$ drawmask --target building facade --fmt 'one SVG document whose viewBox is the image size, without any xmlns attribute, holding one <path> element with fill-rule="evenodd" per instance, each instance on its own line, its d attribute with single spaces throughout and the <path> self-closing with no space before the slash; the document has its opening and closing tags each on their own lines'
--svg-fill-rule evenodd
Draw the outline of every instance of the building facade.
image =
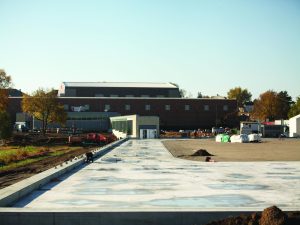
<svg viewBox="0 0 300 225">
<path fill-rule="evenodd" d="M 91 83 L 85 82 L 63 82 L 58 93 L 58 102 L 63 105 L 65 110 L 68 114 L 67 126 L 75 126 L 86 130 L 95 129 L 103 130 L 108 129 L 109 117 L 116 116 L 132 115 L 145 116 L 154 116 L 159 118 L 160 124 L 160 128 L 165 130 L 196 129 L 204 129 L 221 126 L 236 127 L 239 125 L 237 117 L 238 110 L 236 100 L 231 100 L 224 98 L 181 98 L 178 87 L 170 83 L 122 83 L 100 82 Z M 22 112 L 21 107 L 22 97 L 10 97 L 8 110 L 13 121 L 17 121 L 16 114 Z"/>
<path fill-rule="evenodd" d="M 300 137 L 300 114 L 298 115 L 293 117 L 289 119 L 289 137 Z"/>
<path fill-rule="evenodd" d="M 60 86 L 58 92 L 58 96 L 63 97 L 139 97 L 144 98 L 148 97 L 173 98 L 177 98 L 181 97 L 180 95 L 179 88 L 173 84 L 169 83 L 152 83 L 130 82 L 63 82 Z"/>
<path fill-rule="evenodd" d="M 157 138 L 159 134 L 160 129 L 159 126 L 159 117 L 155 116 L 144 116 L 132 115 L 128 115 L 126 116 L 120 116 L 112 117 L 110 118 L 112 131 L 118 139 L 119 138 L 127 138 L 125 137 L 144 139 L 153 138 Z"/>
<path fill-rule="evenodd" d="M 217 127 L 220 126 L 236 127 L 239 125 L 237 119 L 237 104 L 235 100 L 221 99 L 196 99 L 174 98 L 126 98 L 76 97 L 59 97 L 58 99 L 60 103 L 64 105 L 65 111 L 69 113 L 69 116 L 76 112 L 76 117 L 68 119 L 75 123 L 79 119 L 81 124 L 85 120 L 91 120 L 89 114 L 101 113 L 101 118 L 108 117 L 112 114 L 123 116 L 136 114 L 142 116 L 157 116 L 160 120 L 160 128 L 167 130 L 192 129 Z M 21 105 L 22 97 L 10 97 L 9 106 L 8 110 L 11 116 L 13 121 L 16 121 L 16 113 L 22 112 Z"/>
</svg>

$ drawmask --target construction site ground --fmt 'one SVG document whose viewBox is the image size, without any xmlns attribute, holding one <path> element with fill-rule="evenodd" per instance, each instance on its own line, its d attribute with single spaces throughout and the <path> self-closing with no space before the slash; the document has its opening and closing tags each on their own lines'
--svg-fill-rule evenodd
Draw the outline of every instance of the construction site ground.
<svg viewBox="0 0 300 225">
<path fill-rule="evenodd" d="M 36 174 L 51 168 L 75 157 L 76 156 L 83 154 L 92 150 L 89 148 L 83 148 L 83 147 L 76 150 L 67 153 L 63 155 L 49 158 L 46 158 L 41 160 L 22 167 L 7 170 L 3 171 L 0 171 L 0 189 L 4 188 L 17 182 L 32 176 Z"/>
<path fill-rule="evenodd" d="M 300 161 L 300 139 L 277 139 L 271 138 L 263 139 L 261 143 L 216 143 L 214 138 L 209 139 L 188 139 L 168 140 L 162 141 L 165 146 L 171 153 L 175 157 L 190 160 L 200 161 L 204 161 L 206 156 L 192 156 L 196 151 L 201 149 L 205 150 L 213 156 L 209 156 L 216 161 L 223 162 L 240 162 L 263 161 Z"/>
</svg>

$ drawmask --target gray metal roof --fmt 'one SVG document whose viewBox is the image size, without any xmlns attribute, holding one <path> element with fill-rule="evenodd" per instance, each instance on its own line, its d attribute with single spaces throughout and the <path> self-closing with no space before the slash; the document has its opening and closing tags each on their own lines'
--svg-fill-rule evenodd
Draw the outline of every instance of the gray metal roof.
<svg viewBox="0 0 300 225">
<path fill-rule="evenodd" d="M 129 88 L 177 88 L 176 86 L 170 83 L 162 83 L 142 82 L 63 82 L 63 85 L 66 87 L 117 87 L 122 88 L 120 87 Z"/>
</svg>

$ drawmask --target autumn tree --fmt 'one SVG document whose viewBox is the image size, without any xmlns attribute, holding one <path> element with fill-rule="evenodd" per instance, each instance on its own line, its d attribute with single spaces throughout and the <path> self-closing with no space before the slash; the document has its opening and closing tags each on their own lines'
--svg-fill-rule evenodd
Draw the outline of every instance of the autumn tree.
<svg viewBox="0 0 300 225">
<path fill-rule="evenodd" d="M 9 139 L 11 137 L 12 133 L 12 127 L 10 118 L 8 113 L 4 111 L 1 111 L 0 114 L 0 140 L 3 140 L 5 145 L 5 140 Z"/>
<path fill-rule="evenodd" d="M 7 75 L 5 71 L 1 69 L 0 70 L 0 111 L 5 111 L 7 106 L 8 100 L 8 89 L 11 85 L 11 77 Z"/>
<path fill-rule="evenodd" d="M 42 131 L 44 135 L 49 123 L 57 122 L 58 123 L 63 124 L 66 122 L 67 116 L 66 111 L 65 113 L 63 105 L 59 104 L 56 91 L 54 90 L 47 91 L 43 89 L 38 89 L 38 90 L 34 92 L 32 96 L 26 95 L 23 96 L 22 105 L 23 112 L 25 112 L 34 117 L 42 122 Z"/>
<path fill-rule="evenodd" d="M 11 87 L 11 77 L 7 75 L 5 71 L 1 69 L 0 70 L 0 140 L 2 140 L 4 141 L 10 137 L 11 137 L 12 133 L 12 126 L 11 121 L 9 117 L 9 115 L 6 111 L 7 106 L 8 102 L 8 88 Z"/>
<path fill-rule="evenodd" d="M 280 119 L 280 104 L 279 100 L 278 95 L 277 93 L 271 90 L 270 90 L 266 92 L 265 92 L 260 95 L 259 99 L 254 100 L 253 117 L 262 121 L 266 121 L 267 120 L 272 121 L 276 119 Z"/>
<path fill-rule="evenodd" d="M 243 89 L 240 87 L 237 87 L 230 89 L 227 94 L 228 99 L 236 99 L 237 101 L 238 106 L 240 107 L 244 106 L 245 102 L 247 102 L 251 100 L 252 95 L 247 89 Z"/>
<path fill-rule="evenodd" d="M 288 114 L 289 119 L 290 118 L 300 114 L 300 95 L 298 98 L 297 96 L 296 102 L 292 105 Z"/>
</svg>

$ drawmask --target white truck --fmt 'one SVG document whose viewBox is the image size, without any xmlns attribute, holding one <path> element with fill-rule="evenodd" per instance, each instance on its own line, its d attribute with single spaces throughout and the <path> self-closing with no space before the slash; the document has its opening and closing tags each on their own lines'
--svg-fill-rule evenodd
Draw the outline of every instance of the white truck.
<svg viewBox="0 0 300 225">
<path fill-rule="evenodd" d="M 244 121 L 240 123 L 240 134 L 247 134 L 247 135 L 255 133 L 256 134 L 262 133 L 261 132 L 261 124 L 258 122 L 252 122 Z"/>
</svg>

